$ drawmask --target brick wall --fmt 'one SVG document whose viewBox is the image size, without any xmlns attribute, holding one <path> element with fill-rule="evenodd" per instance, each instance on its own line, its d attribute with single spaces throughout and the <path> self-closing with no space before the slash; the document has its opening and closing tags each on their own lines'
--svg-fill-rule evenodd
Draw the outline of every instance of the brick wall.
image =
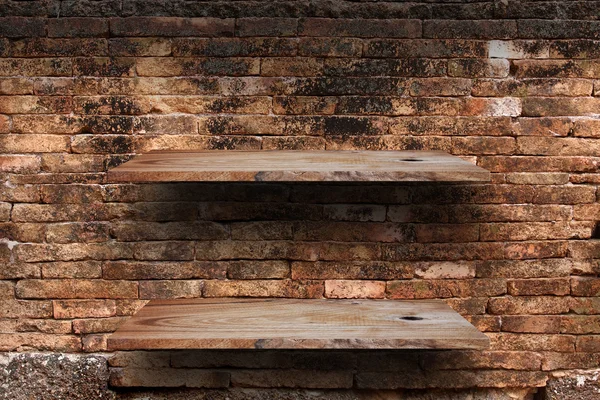
<svg viewBox="0 0 600 400">
<path fill-rule="evenodd" d="M 0 352 L 97 353 L 110 358 L 112 386 L 182 386 L 202 388 L 176 396 L 229 396 L 233 398 L 309 398 L 315 393 L 338 399 L 401 395 L 405 389 L 429 389 L 434 394 L 404 394 L 410 398 L 531 398 L 557 398 L 556 378 L 595 369 L 600 363 L 600 190 L 600 25 L 600 1 L 425 1 L 421 2 L 347 1 L 21 1 L 3 0 L 0 9 Z M 205 351 L 108 354 L 106 336 L 150 298 L 245 296 L 418 299 L 442 298 L 491 338 L 491 349 L 481 352 L 361 352 L 323 351 L 267 352 Z M 492 183 L 472 185 L 380 184 L 335 185 L 317 184 L 108 184 L 104 172 L 140 153 L 159 149 L 181 150 L 200 149 L 439 149 L 460 156 L 491 171 Z M 577 390 L 596 385 L 592 374 L 570 383 Z M 135 393 L 123 392 L 119 397 L 137 398 Z M 553 390 L 537 389 L 552 383 Z"/>
</svg>

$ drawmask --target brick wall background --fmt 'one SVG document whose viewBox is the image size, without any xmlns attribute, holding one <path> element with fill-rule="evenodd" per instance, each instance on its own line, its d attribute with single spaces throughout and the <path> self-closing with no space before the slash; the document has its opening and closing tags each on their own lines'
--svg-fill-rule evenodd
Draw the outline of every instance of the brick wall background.
<svg viewBox="0 0 600 400">
<path fill-rule="evenodd" d="M 182 0 L 2 1 L 0 7 L 0 336 L 1 394 L 15 399 L 23 393 L 18 374 L 24 367 L 81 362 L 82 367 L 52 393 L 91 393 L 72 383 L 92 358 L 77 354 L 94 352 L 110 360 L 113 387 L 189 387 L 191 391 L 117 392 L 119 398 L 315 398 L 505 399 L 560 398 L 579 391 L 585 399 L 597 399 L 600 356 L 600 118 L 600 2 L 596 1 L 187 1 Z M 150 298 L 246 296 L 413 299 L 442 298 L 491 338 L 491 349 L 483 352 L 216 351 L 105 353 L 106 336 Z M 160 149 L 442 149 L 491 170 L 493 182 L 483 185 L 368 184 L 348 185 L 304 184 L 107 184 L 104 172 L 140 153 Z M 39 352 L 71 355 L 39 364 Z M 110 397 L 104 377 L 97 392 Z"/>
</svg>

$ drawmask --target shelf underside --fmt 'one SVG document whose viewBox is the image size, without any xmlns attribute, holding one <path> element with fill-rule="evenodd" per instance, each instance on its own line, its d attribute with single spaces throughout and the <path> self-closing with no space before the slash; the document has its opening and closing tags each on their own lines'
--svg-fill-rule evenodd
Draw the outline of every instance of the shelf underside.
<svg viewBox="0 0 600 400">
<path fill-rule="evenodd" d="M 437 151 L 198 151 L 196 152 L 153 152 L 138 156 L 108 172 L 108 179 L 112 182 L 208 182 L 231 181 L 298 182 L 362 182 L 366 181 L 381 182 L 418 181 L 463 182 L 484 182 L 490 179 L 489 172 L 458 157 Z"/>
<path fill-rule="evenodd" d="M 108 347 L 114 350 L 167 349 L 404 349 L 486 349 L 489 344 L 488 338 L 442 301 L 436 300 L 403 301 L 389 300 L 362 300 L 276 299 L 221 298 L 217 299 L 196 299 L 152 300 L 108 338 Z"/>
</svg>

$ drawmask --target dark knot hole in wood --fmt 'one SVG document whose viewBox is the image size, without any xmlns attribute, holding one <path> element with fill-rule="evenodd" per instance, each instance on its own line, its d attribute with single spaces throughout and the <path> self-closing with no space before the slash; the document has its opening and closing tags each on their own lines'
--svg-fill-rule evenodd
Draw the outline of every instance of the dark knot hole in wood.
<svg viewBox="0 0 600 400">
<path fill-rule="evenodd" d="M 403 317 L 399 317 L 399 319 L 411 321 L 423 320 L 425 318 L 414 316 L 405 316 Z"/>
<path fill-rule="evenodd" d="M 403 158 L 405 159 L 401 159 L 401 161 L 410 162 L 418 162 L 423 161 L 423 160 L 415 158 Z"/>
</svg>

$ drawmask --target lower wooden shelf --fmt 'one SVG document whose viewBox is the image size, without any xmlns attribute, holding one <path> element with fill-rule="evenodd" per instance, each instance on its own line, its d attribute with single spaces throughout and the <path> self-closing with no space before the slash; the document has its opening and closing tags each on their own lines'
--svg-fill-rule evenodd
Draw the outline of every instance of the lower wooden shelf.
<svg viewBox="0 0 600 400">
<path fill-rule="evenodd" d="M 441 300 L 419 300 L 415 301 L 395 300 L 274 299 L 220 298 L 216 299 L 196 299 L 152 300 L 108 338 L 108 348 L 115 350 L 168 349 L 404 349 L 486 349 L 489 345 L 489 339 Z"/>
</svg>

